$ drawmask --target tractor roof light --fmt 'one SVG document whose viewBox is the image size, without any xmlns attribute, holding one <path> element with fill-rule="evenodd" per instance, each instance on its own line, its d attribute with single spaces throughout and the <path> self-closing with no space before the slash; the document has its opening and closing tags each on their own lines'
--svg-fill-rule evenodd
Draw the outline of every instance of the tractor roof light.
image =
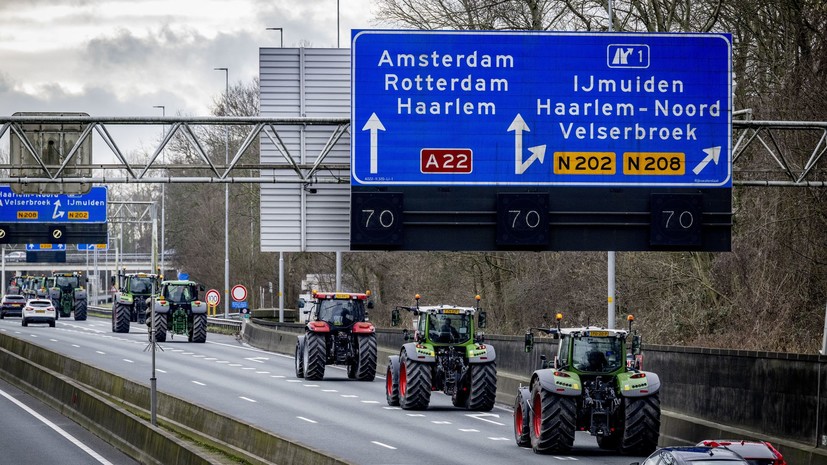
<svg viewBox="0 0 827 465">
<path fill-rule="evenodd" d="M 629 327 L 629 333 L 633 332 L 632 331 L 632 325 L 634 321 L 634 316 L 633 314 L 629 314 L 627 317 L 627 319 Z"/>
</svg>

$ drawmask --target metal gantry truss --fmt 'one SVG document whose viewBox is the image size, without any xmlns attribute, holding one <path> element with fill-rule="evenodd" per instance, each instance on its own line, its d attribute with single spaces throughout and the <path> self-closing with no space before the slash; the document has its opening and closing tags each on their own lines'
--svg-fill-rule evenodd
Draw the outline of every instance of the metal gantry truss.
<svg viewBox="0 0 827 465">
<path fill-rule="evenodd" d="M 0 138 L 8 133 L 20 138 L 23 146 L 33 161 L 23 165 L 13 165 L 9 159 L 0 164 L 0 184 L 21 183 L 86 183 L 109 184 L 136 183 L 289 183 L 295 184 L 328 183 L 347 183 L 347 180 L 315 175 L 322 170 L 349 171 L 349 164 L 326 163 L 327 156 L 351 126 L 349 118 L 201 117 L 168 116 L 163 117 L 22 116 L 0 117 Z M 757 186 L 827 187 L 827 168 L 818 169 L 827 149 L 827 122 L 791 121 L 756 121 L 748 120 L 733 120 L 733 148 L 732 153 L 734 185 Z M 27 135 L 25 126 L 33 124 L 82 124 L 84 129 L 74 145 L 67 153 L 61 153 L 61 165 L 47 165 Z M 111 128 L 125 126 L 160 126 L 165 128 L 164 135 L 151 155 L 142 160 L 129 160 L 112 135 Z M 226 126 L 247 128 L 246 135 L 227 165 L 213 161 L 223 158 L 217 155 L 211 157 L 194 129 L 201 126 Z M 330 127 L 330 137 L 311 163 L 300 163 L 301 157 L 288 149 L 280 132 L 308 126 Z M 92 137 L 97 133 L 119 163 L 72 164 L 84 140 Z M 240 163 L 242 157 L 259 137 L 267 138 L 277 149 L 284 163 Z M 188 164 L 166 163 L 160 156 L 176 136 L 182 137 L 197 156 L 197 160 Z M 280 176 L 276 170 L 288 170 L 297 176 Z M 813 146 L 804 153 L 793 153 L 800 147 Z M 27 176 L 12 176 L 12 172 L 27 172 Z M 738 111 L 739 116 L 750 115 L 750 111 Z M 259 176 L 249 176 L 250 170 L 259 172 Z M 794 143 L 783 143 L 788 138 L 794 139 Z M 40 175 L 31 176 L 32 169 Z M 247 176 L 242 176 L 239 170 L 243 170 Z M 194 171 L 200 175 L 187 175 Z M 91 174 L 78 176 L 78 172 Z"/>
</svg>

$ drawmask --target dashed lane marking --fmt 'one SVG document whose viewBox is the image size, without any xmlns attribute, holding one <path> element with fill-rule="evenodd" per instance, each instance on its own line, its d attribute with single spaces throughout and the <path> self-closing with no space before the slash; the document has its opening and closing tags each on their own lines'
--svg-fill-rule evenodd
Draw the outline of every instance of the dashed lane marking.
<svg viewBox="0 0 827 465">
<path fill-rule="evenodd" d="M 200 386 L 206 386 L 206 384 L 198 381 L 193 380 L 192 383 Z"/>
<path fill-rule="evenodd" d="M 377 441 L 371 441 L 372 443 L 385 448 L 393 450 L 396 450 L 397 448 Z"/>
<path fill-rule="evenodd" d="M 307 418 L 300 416 L 295 417 L 297 418 L 304 421 L 315 424 L 318 423 L 317 421 Z"/>
<path fill-rule="evenodd" d="M 253 399 L 242 396 L 239 396 L 239 398 L 252 403 L 257 403 L 257 401 Z"/>
</svg>

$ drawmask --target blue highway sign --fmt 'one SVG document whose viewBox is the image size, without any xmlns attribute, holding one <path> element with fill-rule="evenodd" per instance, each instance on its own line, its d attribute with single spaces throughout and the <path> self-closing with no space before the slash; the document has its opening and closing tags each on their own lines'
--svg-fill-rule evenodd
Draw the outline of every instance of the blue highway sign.
<svg viewBox="0 0 827 465">
<path fill-rule="evenodd" d="M 95 250 L 104 251 L 108 250 L 108 245 L 106 244 L 77 244 L 77 250 L 82 251 L 91 250 L 89 251 Z"/>
<path fill-rule="evenodd" d="M 0 186 L 0 222 L 11 223 L 105 223 L 107 210 L 107 187 L 98 186 L 94 187 L 86 194 L 15 194 L 9 186 Z"/>
<path fill-rule="evenodd" d="M 26 245 L 26 251 L 66 251 L 66 244 L 34 244 L 30 243 Z"/>
<path fill-rule="evenodd" d="M 354 30 L 352 40 L 352 154 L 351 181 L 353 185 L 625 186 L 731 188 L 731 119 L 732 107 L 731 36 L 727 34 L 657 34 Z"/>
</svg>

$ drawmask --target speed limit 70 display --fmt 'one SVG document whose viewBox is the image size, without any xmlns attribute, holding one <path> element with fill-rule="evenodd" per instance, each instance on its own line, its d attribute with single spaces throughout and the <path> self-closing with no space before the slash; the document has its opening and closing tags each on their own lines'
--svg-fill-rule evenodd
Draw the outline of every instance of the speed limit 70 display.
<svg viewBox="0 0 827 465">
<path fill-rule="evenodd" d="M 540 248 L 545 247 L 549 241 L 549 194 L 519 193 L 498 193 L 497 198 L 497 221 L 496 242 L 498 246 L 509 247 L 531 248 L 535 247 Z"/>
<path fill-rule="evenodd" d="M 400 247 L 403 243 L 403 194 L 394 192 L 353 192 L 351 200 L 351 247 L 355 249 L 388 248 Z"/>
<path fill-rule="evenodd" d="M 650 197 L 651 222 L 650 227 L 650 245 L 655 247 L 676 248 L 688 246 L 696 247 L 701 245 L 702 237 L 702 230 L 703 194 L 656 194 L 652 193 Z"/>
</svg>

